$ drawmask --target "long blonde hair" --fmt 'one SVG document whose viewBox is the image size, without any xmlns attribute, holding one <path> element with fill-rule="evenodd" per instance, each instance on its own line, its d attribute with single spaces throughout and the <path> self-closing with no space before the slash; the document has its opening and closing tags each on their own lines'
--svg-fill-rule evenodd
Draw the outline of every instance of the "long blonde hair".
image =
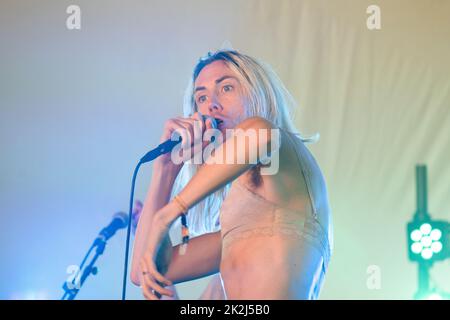
<svg viewBox="0 0 450 320">
<path fill-rule="evenodd" d="M 242 87 L 246 103 L 245 118 L 256 116 L 262 117 L 272 122 L 275 126 L 295 134 L 304 142 L 314 142 L 318 140 L 318 135 L 306 138 L 302 137 L 295 127 L 292 120 L 292 113 L 296 107 L 295 101 L 271 67 L 263 62 L 234 50 L 219 50 L 213 53 L 210 52 L 199 60 L 190 79 L 184 95 L 183 108 L 184 117 L 189 117 L 198 110 L 194 97 L 194 84 L 198 76 L 204 67 L 215 61 L 222 60 L 239 80 Z M 193 236 L 219 230 L 218 220 L 220 207 L 229 190 L 231 183 L 230 183 L 210 195 L 190 209 L 187 218 L 189 227 Z M 176 180 L 172 192 L 172 197 L 179 193 L 196 173 L 200 165 L 185 163 Z"/>
</svg>

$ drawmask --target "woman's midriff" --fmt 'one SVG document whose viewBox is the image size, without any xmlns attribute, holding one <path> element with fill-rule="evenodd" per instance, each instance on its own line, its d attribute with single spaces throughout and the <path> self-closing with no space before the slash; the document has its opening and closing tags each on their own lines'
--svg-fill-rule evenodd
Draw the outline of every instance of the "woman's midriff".
<svg viewBox="0 0 450 320">
<path fill-rule="evenodd" d="M 221 274 L 228 299 L 302 299 L 304 294 L 299 288 L 310 285 L 304 282 L 307 276 L 299 265 L 305 252 L 305 243 L 299 238 L 282 235 L 273 235 L 269 236 L 262 236 L 240 239 L 234 239 L 228 244 L 225 238 L 220 268 Z M 316 258 L 321 259 L 320 251 L 315 250 Z"/>
</svg>

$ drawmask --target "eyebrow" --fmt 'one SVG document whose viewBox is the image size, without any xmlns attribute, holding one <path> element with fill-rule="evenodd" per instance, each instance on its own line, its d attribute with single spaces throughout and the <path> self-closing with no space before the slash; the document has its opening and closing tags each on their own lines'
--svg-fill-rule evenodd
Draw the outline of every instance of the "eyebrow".
<svg viewBox="0 0 450 320">
<path fill-rule="evenodd" d="M 233 79 L 235 79 L 237 82 L 237 78 L 233 76 L 225 75 L 226 76 L 222 76 L 222 77 L 215 80 L 215 83 L 218 84 L 223 81 L 230 78 Z M 194 93 L 201 90 L 205 90 L 207 88 L 203 86 L 199 86 L 201 87 L 196 87 L 194 91 Z"/>
</svg>

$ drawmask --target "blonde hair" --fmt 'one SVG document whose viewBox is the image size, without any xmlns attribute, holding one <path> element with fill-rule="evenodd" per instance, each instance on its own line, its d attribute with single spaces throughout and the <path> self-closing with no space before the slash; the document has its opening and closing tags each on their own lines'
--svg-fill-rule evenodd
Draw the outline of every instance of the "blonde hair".
<svg viewBox="0 0 450 320">
<path fill-rule="evenodd" d="M 209 53 L 198 61 L 184 95 L 183 112 L 185 117 L 189 117 L 198 110 L 194 97 L 194 85 L 197 78 L 204 67 L 218 60 L 223 61 L 239 80 L 242 87 L 246 103 L 245 118 L 256 116 L 262 117 L 270 121 L 277 127 L 296 134 L 303 142 L 308 143 L 317 141 L 318 135 L 306 138 L 302 137 L 295 127 L 292 120 L 292 113 L 296 106 L 295 101 L 271 67 L 263 62 L 234 50 L 219 50 L 213 53 Z M 221 205 L 229 190 L 231 182 L 221 189 L 216 191 L 191 208 L 187 217 L 189 227 L 193 236 L 216 231 L 220 229 L 217 222 Z M 172 192 L 172 197 L 179 193 L 198 170 L 199 165 L 185 163 L 176 180 Z"/>
</svg>

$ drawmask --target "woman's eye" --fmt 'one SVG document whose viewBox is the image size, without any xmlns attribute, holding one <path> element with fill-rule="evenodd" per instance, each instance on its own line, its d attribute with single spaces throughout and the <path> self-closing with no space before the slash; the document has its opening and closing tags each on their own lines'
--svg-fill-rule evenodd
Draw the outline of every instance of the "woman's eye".
<svg viewBox="0 0 450 320">
<path fill-rule="evenodd" d="M 226 92 L 232 91 L 233 87 L 232 85 L 226 85 L 223 87 L 223 91 Z"/>
<path fill-rule="evenodd" d="M 206 101 L 206 96 L 201 96 L 197 98 L 197 102 L 200 103 L 204 103 L 202 102 Z"/>
</svg>

